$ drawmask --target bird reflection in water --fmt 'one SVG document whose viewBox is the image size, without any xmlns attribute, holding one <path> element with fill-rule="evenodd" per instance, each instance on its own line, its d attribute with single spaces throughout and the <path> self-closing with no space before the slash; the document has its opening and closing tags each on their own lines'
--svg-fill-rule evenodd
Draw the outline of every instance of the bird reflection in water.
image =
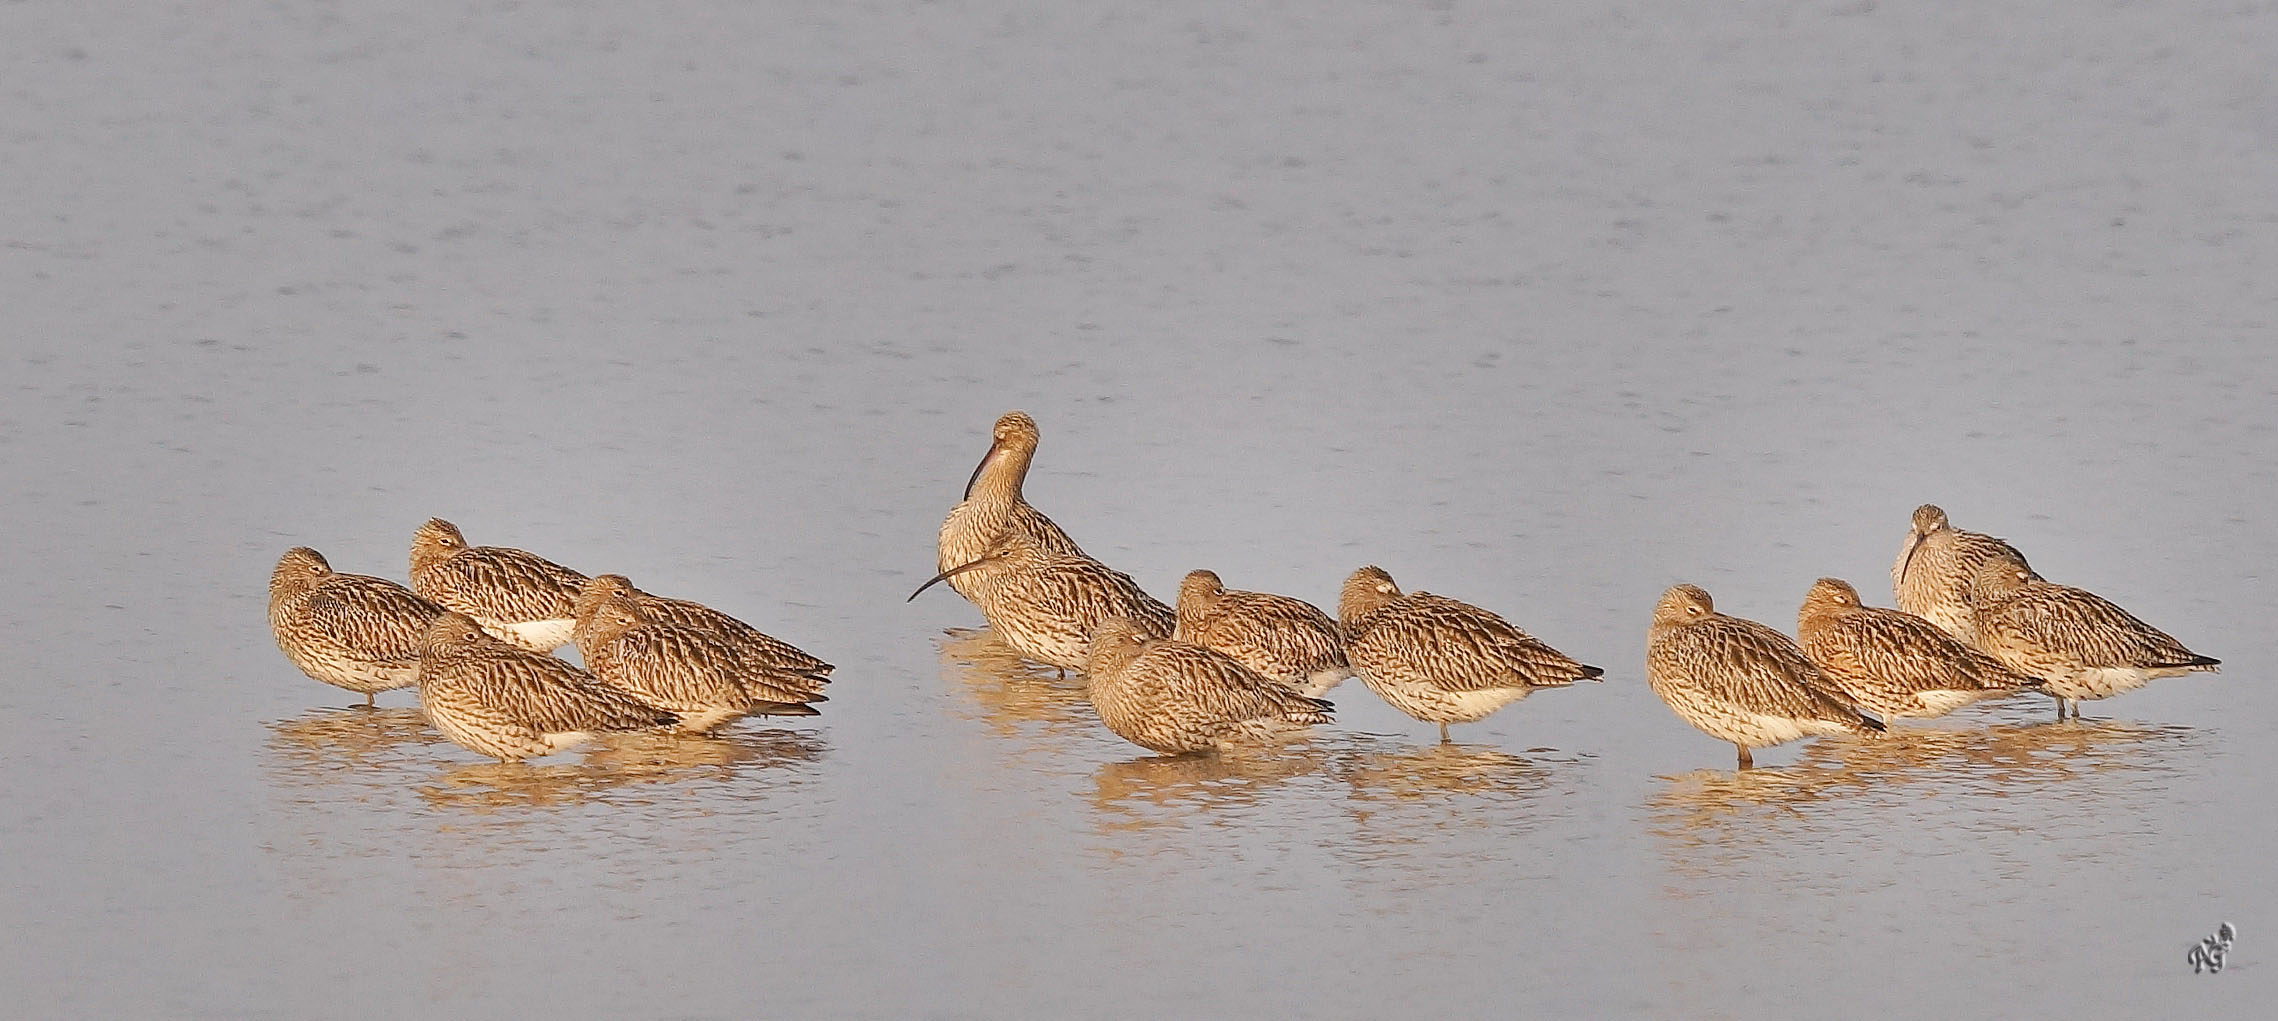
<svg viewBox="0 0 2278 1021">
<path fill-rule="evenodd" d="M 1340 758 L 1336 772 L 1350 786 L 1354 800 L 1382 804 L 1422 800 L 1443 800 L 1459 794 L 1495 798 L 1522 798 L 1541 793 L 1549 784 L 1550 773 L 1546 767 L 1493 746 L 1451 743 L 1383 748 L 1359 747 Z"/>
<path fill-rule="evenodd" d="M 435 747 L 448 746 L 448 741 L 428 724 L 418 707 L 355 708 L 351 709 L 321 709 L 269 724 L 272 762 L 284 774 L 300 782 L 336 782 L 342 778 L 344 766 L 367 767 L 425 761 Z"/>
<path fill-rule="evenodd" d="M 1493 747 L 1467 744 L 1425 745 L 1348 732 L 1321 733 L 1277 746 L 1184 756 L 1148 756 L 1099 766 L 1091 799 L 1102 851 L 1112 858 L 1226 842 L 1225 853 L 1256 853 L 1251 841 L 1211 835 L 1246 830 L 1275 834 L 1268 842 L 1295 841 L 1351 864 L 1401 864 L 1403 881 L 1428 886 L 1448 881 L 1447 871 L 1466 867 L 1442 854 L 1449 845 L 1501 840 L 1540 823 L 1555 768 Z M 1178 835 L 1170 845 L 1132 840 L 1146 830 Z"/>
<path fill-rule="evenodd" d="M 1320 772 L 1328 760 L 1326 752 L 1303 743 L 1294 742 L 1276 746 L 1231 749 L 1213 753 L 1168 756 L 1154 755 L 1103 764 L 1096 772 L 1092 804 L 1103 813 L 1104 829 L 1142 828 L 1165 821 L 1158 809 L 1175 813 L 1189 809 L 1211 812 L 1241 811 L 1256 805 L 1273 789 L 1297 778 Z M 1109 815 L 1125 816 L 1129 822 L 1106 822 Z"/>
<path fill-rule="evenodd" d="M 1679 872 L 1695 873 L 1714 861 L 1701 853 L 1715 848 L 1739 854 L 1766 844 L 1814 839 L 1782 821 L 1808 820 L 1822 810 L 1861 801 L 1886 825 L 1905 825 L 1910 814 L 1933 812 L 1949 816 L 1973 807 L 1998 810 L 2009 825 L 2032 825 L 2016 815 L 2018 797 L 2043 794 L 2103 805 L 2132 787 L 2147 793 L 2166 784 L 2179 765 L 2171 750 L 2192 740 L 2192 728 L 2112 720 L 2056 724 L 1999 723 L 1977 726 L 1895 728 L 1883 737 L 1817 741 L 1792 766 L 1748 771 L 1700 770 L 1674 777 L 1650 803 L 1655 836 L 1662 837 Z M 1852 828 L 1831 825 L 1816 832 L 1817 839 L 1845 841 Z"/>
<path fill-rule="evenodd" d="M 598 744 L 577 763 L 474 763 L 449 768 L 418 788 L 421 797 L 430 807 L 485 812 L 509 808 L 549 808 L 644 799 L 644 793 L 663 786 L 736 785 L 739 792 L 759 778 L 770 791 L 798 782 L 827 753 L 827 744 L 817 735 L 782 729 L 734 729 L 709 736 L 651 732 L 626 735 Z"/>
<path fill-rule="evenodd" d="M 1333 846 L 1336 857 L 1352 866 L 1368 867 L 1392 889 L 1445 888 L 1479 880 L 1473 872 L 1488 864 L 1507 871 L 1511 866 L 1503 855 L 1488 850 L 1563 814 L 1553 794 L 1561 760 L 1526 758 L 1493 746 L 1456 743 L 1413 746 L 1366 737 L 1339 755 L 1330 770 L 1350 791 L 1342 806 L 1348 821 L 1347 835 Z"/>
<path fill-rule="evenodd" d="M 1023 659 L 992 632 L 985 628 L 949 630 L 939 642 L 943 678 L 962 689 L 976 711 L 970 714 L 986 723 L 995 733 L 1007 737 L 1037 729 L 1055 733 L 1091 732 L 1101 729 L 1079 676 L 1058 680 L 1049 668 L 1037 668 Z"/>
</svg>

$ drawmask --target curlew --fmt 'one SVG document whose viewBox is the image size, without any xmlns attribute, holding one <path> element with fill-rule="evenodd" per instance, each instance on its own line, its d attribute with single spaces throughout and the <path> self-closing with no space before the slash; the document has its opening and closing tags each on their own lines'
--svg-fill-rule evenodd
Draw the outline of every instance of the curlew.
<svg viewBox="0 0 2278 1021">
<path fill-rule="evenodd" d="M 2042 690 L 2044 681 L 2020 674 L 1961 642 L 1923 618 L 1894 609 L 1863 606 L 1854 587 L 1840 579 L 1822 578 L 1809 590 L 1798 612 L 1798 644 L 1825 677 L 1884 722 L 1896 717 L 1935 717 L 1976 701 L 2026 690 Z"/>
<path fill-rule="evenodd" d="M 1333 720 L 1331 702 L 1300 695 L 1282 683 L 1260 675 L 1223 653 L 1198 645 L 1144 634 L 1127 618 L 1104 619 L 1090 635 L 1085 689 L 1103 724 L 1120 737 L 1157 753 L 1183 754 L 1272 741 Z"/>
<path fill-rule="evenodd" d="M 1087 556 L 1049 551 L 1024 533 L 1008 531 L 989 544 L 974 560 L 940 572 L 910 595 L 911 600 L 935 583 L 967 577 L 967 596 L 981 611 L 999 637 L 1022 656 L 1058 668 L 1064 678 L 1066 670 L 1085 668 L 1091 632 L 1109 618 L 1130 618 L 1148 637 L 1167 637 L 1176 627 L 1173 611 L 1145 593 L 1129 576 L 1115 571 Z"/>
<path fill-rule="evenodd" d="M 1647 678 L 1650 687 L 1678 716 L 1713 737 L 1733 743 L 1738 750 L 1738 769 L 1753 767 L 1751 749 L 1776 745 L 1811 735 L 1855 734 L 1883 730 L 1883 723 L 1863 714 L 1854 700 L 1825 677 L 1797 645 L 1769 626 L 1715 612 L 1709 593 L 1695 586 L 1679 584 L 1667 590 L 1656 605 L 1647 640 Z"/>
<path fill-rule="evenodd" d="M 549 655 L 532 652 L 493 637 L 466 615 L 448 611 L 441 613 L 423 640 L 418 686 L 422 709 L 435 728 L 464 748 L 505 762 L 555 753 L 590 740 L 600 732 L 636 730 L 677 724 L 678 716 L 604 684 L 583 671 Z"/>
<path fill-rule="evenodd" d="M 1336 622 L 1320 609 L 1300 599 L 1273 594 L 1226 589 L 1214 571 L 1191 571 L 1182 582 L 1175 610 L 1176 624 L 1172 638 L 1217 650 L 1263 676 L 1281 681 L 1306 696 L 1320 698 L 1351 674 Z"/>
<path fill-rule="evenodd" d="M 2022 554 L 2002 539 L 1952 528 L 1943 509 L 1926 503 L 1913 511 L 1909 535 L 1891 570 L 1894 599 L 1899 610 L 1926 619 L 1965 644 L 1975 644 L 1973 576 L 1980 563 L 1997 562 L 2028 572 L 2032 570 Z"/>
<path fill-rule="evenodd" d="M 608 598 L 621 593 L 632 597 L 645 619 L 707 632 L 722 642 L 735 647 L 756 664 L 823 680 L 833 670 L 833 666 L 732 616 L 699 603 L 653 595 L 636 588 L 623 575 L 603 574 L 587 579 L 573 602 L 573 616 L 577 623 L 572 639 L 590 664 L 591 656 L 584 633 L 593 608 Z"/>
<path fill-rule="evenodd" d="M 1403 594 L 1387 572 L 1369 565 L 1354 572 L 1344 584 L 1339 603 L 1339 617 L 1348 664 L 1363 682 L 1393 707 L 1422 722 L 1438 723 L 1443 744 L 1449 740 L 1448 724 L 1477 721 L 1542 687 L 1561 687 L 1602 677 L 1602 669 L 1579 663 L 1485 609 L 1426 592 Z"/>
<path fill-rule="evenodd" d="M 951 510 L 938 531 L 938 570 L 945 572 L 976 560 L 1000 534 L 1010 532 L 1026 535 L 1051 552 L 1083 557 L 1084 551 L 1049 518 L 1026 502 L 1021 491 L 1040 439 L 1037 424 L 1026 413 L 1017 410 L 1004 413 L 995 423 L 991 446 L 970 477 L 962 501 Z M 962 575 L 949 578 L 950 587 L 970 600 L 976 578 Z"/>
<path fill-rule="evenodd" d="M 819 714 L 809 703 L 825 701 L 816 678 L 763 666 L 710 632 L 651 619 L 633 595 L 618 592 L 592 605 L 579 621 L 581 656 L 596 679 L 680 716 L 682 731 L 704 733 L 745 715 L 812 716 Z"/>
<path fill-rule="evenodd" d="M 269 620 L 275 640 L 288 659 L 309 678 L 365 695 L 364 705 L 371 708 L 375 692 L 415 685 L 422 640 L 441 609 L 397 583 L 377 577 L 334 573 L 322 555 L 306 546 L 287 550 L 274 568 L 269 587 Z"/>
<path fill-rule="evenodd" d="M 2078 701 L 2106 698 L 2142 687 L 2153 679 L 2200 671 L 2219 672 L 2220 660 L 2202 656 L 2108 600 L 2086 590 L 2047 582 L 2026 569 L 1995 561 L 1979 565 L 1974 583 L 1978 607 L 1978 648 L 2010 668 L 2047 680 L 2046 693 L 2057 699 L 2058 718 L 2063 720 L 2069 704 L 2073 718 L 2080 717 Z"/>
<path fill-rule="evenodd" d="M 456 525 L 433 517 L 417 530 L 409 553 L 412 590 L 445 609 L 467 615 L 496 637 L 533 652 L 548 652 L 571 641 L 574 628 L 574 601 L 586 576 L 531 553 L 506 547 L 469 547 Z"/>
</svg>

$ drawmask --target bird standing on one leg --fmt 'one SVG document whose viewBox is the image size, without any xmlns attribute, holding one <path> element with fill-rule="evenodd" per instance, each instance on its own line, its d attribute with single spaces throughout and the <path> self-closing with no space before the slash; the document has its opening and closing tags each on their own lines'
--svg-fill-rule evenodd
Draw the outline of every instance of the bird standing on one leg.
<svg viewBox="0 0 2278 1021">
<path fill-rule="evenodd" d="M 1488 611 L 1460 601 L 1423 592 L 1403 594 L 1385 570 L 1368 565 L 1347 577 L 1338 604 L 1347 660 L 1362 682 L 1395 708 L 1420 721 L 1438 724 L 1442 743 L 1449 741 L 1448 724 L 1477 721 L 1543 687 L 1560 687 L 1603 677 L 1601 668 L 1581 664 Z"/>
<path fill-rule="evenodd" d="M 1883 723 L 1863 714 L 1856 702 L 1825 677 L 1792 641 L 1764 624 L 1715 612 L 1710 595 L 1695 585 L 1683 584 L 1668 588 L 1655 607 L 1648 635 L 1647 676 L 1649 686 L 1678 716 L 1712 736 L 1736 745 L 1739 770 L 1753 768 L 1751 748 L 1772 746 L 1812 735 L 1857 734 L 1884 730 Z"/>
</svg>

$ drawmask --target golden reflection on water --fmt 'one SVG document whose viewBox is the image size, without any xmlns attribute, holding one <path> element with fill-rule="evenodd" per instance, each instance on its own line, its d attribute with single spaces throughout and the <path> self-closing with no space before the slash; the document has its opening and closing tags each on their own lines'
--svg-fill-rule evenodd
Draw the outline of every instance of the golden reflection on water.
<svg viewBox="0 0 2278 1021">
<path fill-rule="evenodd" d="M 1365 734 L 1318 732 L 1308 741 L 1198 755 L 1149 756 L 1101 765 L 1096 775 L 1093 806 L 1103 811 L 1148 807 L 1242 808 L 1255 803 L 1262 793 L 1296 778 L 1317 775 L 1344 788 L 1344 795 L 1363 813 L 1404 805 L 1523 798 L 1538 794 L 1548 786 L 1551 774 L 1545 766 L 1490 746 L 1451 744 L 1414 746 Z"/>
<path fill-rule="evenodd" d="M 1339 761 L 1338 772 L 1356 800 L 1383 804 L 1440 799 L 1461 795 L 1497 798 L 1527 797 L 1542 792 L 1550 782 L 1548 768 L 1497 747 L 1451 743 L 1372 749 L 1364 745 Z"/>
<path fill-rule="evenodd" d="M 1904 904 L 1907 910 L 2031 918 L 2053 875 L 2099 874 L 2139 853 L 2198 761 L 2202 735 L 2187 727 L 2112 720 L 1976 723 L 1970 715 L 1899 728 L 1881 737 L 1816 740 L 1788 767 L 1746 771 L 1702 770 L 1663 779 L 1647 802 L 1648 828 L 1664 873 L 1654 938 L 1680 963 L 1658 977 L 1672 1001 L 1681 1002 L 1728 967 L 1734 934 L 1770 930 L 1807 943 L 1844 944 L 1857 939 L 1862 915 Z M 1980 926 L 1940 932 L 1932 960 L 1991 959 L 2013 950 L 2011 934 Z"/>
<path fill-rule="evenodd" d="M 1321 772 L 1329 756 L 1321 749 L 1299 741 L 1284 745 L 1175 756 L 1154 755 L 1103 764 L 1095 773 L 1091 805 L 1101 813 L 1101 828 L 1106 832 L 1157 825 L 1169 818 L 1153 810 L 1195 809 L 1207 813 L 1240 811 L 1255 806 L 1273 789 L 1295 779 Z"/>
<path fill-rule="evenodd" d="M 1335 857 L 1351 864 L 1374 868 L 1392 888 L 1445 888 L 1475 881 L 1485 862 L 1502 871 L 1514 868 L 1502 853 L 1479 853 L 1486 848 L 1532 831 L 1562 813 L 1555 798 L 1558 763 L 1533 761 L 1492 746 L 1458 744 L 1404 745 L 1371 741 L 1357 746 L 1337 760 L 1332 770 L 1349 792 L 1341 805 L 1349 823 L 1348 837 L 1334 848 Z"/>
<path fill-rule="evenodd" d="M 1024 661 L 987 630 L 951 632 L 939 642 L 943 678 L 962 694 L 970 715 L 1008 742 L 999 761 L 1027 760 L 1024 769 L 1072 773 L 1080 785 L 1085 761 L 1102 747 L 1119 747 L 1114 760 L 1093 766 L 1087 792 L 1096 852 L 1114 862 L 1185 861 L 1261 869 L 1264 881 L 1284 882 L 1299 859 L 1331 876 L 1355 866 L 1389 866 L 1372 879 L 1387 890 L 1453 888 L 1481 879 L 1479 868 L 1509 869 L 1495 848 L 1512 835 L 1531 831 L 1563 811 L 1558 782 L 1565 760 L 1531 760 L 1489 745 L 1427 744 L 1324 727 L 1276 745 L 1181 756 L 1141 755 L 1102 729 L 1077 676 L 1063 680 Z"/>
<path fill-rule="evenodd" d="M 1649 805 L 1652 832 L 1662 840 L 1672 867 L 1681 874 L 1698 874 L 1718 857 L 1703 851 L 1742 853 L 1769 843 L 1867 838 L 1857 827 L 1832 826 L 1816 830 L 1810 821 L 1825 811 L 1867 801 L 1879 812 L 1903 817 L 1938 811 L 1966 798 L 1973 807 L 2009 812 L 2019 807 L 2004 804 L 2026 796 L 2052 794 L 2069 799 L 2102 799 L 2121 789 L 2162 787 L 2174 772 L 2173 750 L 2193 740 L 2191 728 L 2116 720 L 1898 727 L 1879 737 L 1820 739 L 1807 747 L 1793 766 L 1739 771 L 1704 769 L 1671 778 Z"/>
<path fill-rule="evenodd" d="M 272 722 L 269 744 L 281 772 L 305 780 L 335 779 L 343 766 L 369 767 L 425 757 L 427 747 L 449 743 L 429 725 L 418 707 L 384 707 L 373 709 L 357 708 L 312 710 L 300 717 Z"/>
<path fill-rule="evenodd" d="M 311 806 L 339 800 L 344 792 L 362 802 L 414 790 L 428 807 L 486 811 L 509 807 L 560 807 L 614 796 L 628 789 L 668 784 L 729 783 L 769 772 L 799 774 L 825 756 L 828 746 L 821 737 L 800 731 L 763 728 L 747 722 L 709 737 L 651 732 L 608 736 L 572 752 L 576 762 L 497 763 L 456 761 L 465 755 L 433 729 L 416 707 L 316 711 L 270 724 L 268 763 L 279 793 L 290 802 Z"/>
<path fill-rule="evenodd" d="M 363 761 L 393 754 L 403 745 L 425 745 L 445 741 L 416 706 L 382 706 L 378 709 L 313 709 L 291 720 L 277 720 L 269 725 L 270 746 L 288 757 L 319 757 L 334 767 L 341 761 Z"/>
<path fill-rule="evenodd" d="M 646 733 L 624 735 L 595 743 L 579 763 L 474 763 L 446 769 L 416 788 L 429 807 L 486 813 L 508 808 L 556 808 L 598 801 L 621 803 L 640 800 L 637 789 L 658 785 L 745 783 L 764 770 L 779 774 L 768 778 L 775 783 L 796 781 L 803 767 L 822 760 L 828 746 L 819 736 L 791 730 L 736 728 L 711 736 Z"/>
<path fill-rule="evenodd" d="M 1549 816 L 1555 769 L 1492 747 L 1469 745 L 1410 745 L 1402 741 L 1351 732 L 1317 731 L 1309 738 L 1274 747 L 1186 756 L 1148 756 L 1099 766 L 1090 797 L 1098 850 L 1112 860 L 1215 846 L 1205 856 L 1263 857 L 1284 863 L 1293 855 L 1316 855 L 1342 866 L 1393 866 L 1370 874 L 1374 883 L 1389 889 L 1450 887 L 1475 880 L 1481 862 L 1501 859 L 1473 852 L 1534 828 Z"/>
<path fill-rule="evenodd" d="M 1050 733 L 1086 732 L 1099 726 L 1079 674 L 1060 679 L 1053 668 L 1034 666 L 1000 641 L 992 631 L 987 629 L 947 631 L 939 641 L 942 678 L 963 691 L 975 711 L 969 715 L 986 723 L 999 736 L 1008 737 L 1040 730 Z"/>
</svg>

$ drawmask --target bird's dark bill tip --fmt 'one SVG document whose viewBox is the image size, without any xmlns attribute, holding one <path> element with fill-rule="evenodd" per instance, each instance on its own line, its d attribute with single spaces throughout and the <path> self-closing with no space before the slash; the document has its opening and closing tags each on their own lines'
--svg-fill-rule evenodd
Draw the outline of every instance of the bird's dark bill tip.
<svg viewBox="0 0 2278 1021">
<path fill-rule="evenodd" d="M 812 717 L 822 715 L 819 710 L 810 705 L 802 703 L 761 703 L 752 710 L 753 715 L 793 717 Z"/>
</svg>

